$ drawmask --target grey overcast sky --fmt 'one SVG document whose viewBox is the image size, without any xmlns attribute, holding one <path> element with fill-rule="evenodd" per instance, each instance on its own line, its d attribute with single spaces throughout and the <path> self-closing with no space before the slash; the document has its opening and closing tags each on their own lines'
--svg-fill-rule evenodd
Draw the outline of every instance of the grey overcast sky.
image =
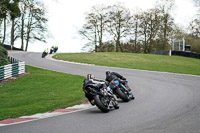
<svg viewBox="0 0 200 133">
<path fill-rule="evenodd" d="M 29 45 L 29 47 L 28 51 L 41 52 L 45 49 L 49 48 L 53 45 L 57 44 L 59 47 L 59 52 L 81 52 L 81 48 L 83 47 L 86 42 L 87 41 L 81 40 L 81 38 L 78 34 L 78 30 L 80 29 L 84 22 L 86 12 L 90 11 L 91 7 L 97 5 L 97 4 L 112 5 L 117 3 L 118 2 L 124 3 L 126 7 L 130 9 L 131 10 L 138 8 L 145 10 L 150 8 L 154 8 L 156 0 L 69 0 L 71 1 L 65 0 L 43 0 L 46 6 L 48 13 L 47 15 L 49 19 L 48 25 L 51 32 L 53 36 L 53 38 L 51 38 L 47 39 L 48 43 L 35 42 L 35 43 Z M 175 23 L 182 27 L 186 28 L 188 25 L 191 19 L 193 19 L 196 13 L 196 9 L 193 4 L 193 0 L 175 0 L 175 7 L 174 11 L 172 15 L 175 19 Z"/>
</svg>

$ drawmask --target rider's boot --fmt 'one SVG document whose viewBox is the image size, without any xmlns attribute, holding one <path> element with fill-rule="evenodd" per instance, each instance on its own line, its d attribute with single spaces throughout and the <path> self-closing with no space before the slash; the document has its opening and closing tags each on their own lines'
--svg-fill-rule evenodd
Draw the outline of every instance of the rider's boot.
<svg viewBox="0 0 200 133">
<path fill-rule="evenodd" d="M 135 96 L 134 98 L 133 94 L 131 90 L 129 90 L 129 96 L 131 99 L 135 99 Z"/>
</svg>

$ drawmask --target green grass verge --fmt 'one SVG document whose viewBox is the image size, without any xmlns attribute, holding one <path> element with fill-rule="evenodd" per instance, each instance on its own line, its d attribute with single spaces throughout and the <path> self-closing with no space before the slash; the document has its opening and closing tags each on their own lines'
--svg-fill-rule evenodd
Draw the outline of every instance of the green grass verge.
<svg viewBox="0 0 200 133">
<path fill-rule="evenodd" d="M 63 108 L 71 106 L 77 104 L 79 104 L 86 101 L 84 94 L 82 90 L 82 84 L 84 77 L 67 74 L 50 71 L 29 66 L 26 66 L 26 69 L 30 74 L 25 75 L 11 82 L 8 82 L 0 86 L 0 120 L 8 118 L 16 118 L 16 117 L 28 115 L 50 111 L 52 111 L 58 108 Z"/>
<path fill-rule="evenodd" d="M 65 60 L 70 61 L 84 63 L 93 64 L 103 66 L 108 66 L 126 68 L 136 69 L 147 70 L 156 71 L 167 72 L 178 73 L 187 74 L 200 75 L 200 68 L 199 70 L 200 64 L 200 60 L 191 58 L 176 56 L 169 56 L 159 55 L 145 54 L 125 53 L 114 53 L 110 52 L 110 53 L 103 52 L 101 53 L 73 53 L 61 54 L 57 54 L 53 57 L 54 59 L 57 55 L 57 59 Z"/>
</svg>

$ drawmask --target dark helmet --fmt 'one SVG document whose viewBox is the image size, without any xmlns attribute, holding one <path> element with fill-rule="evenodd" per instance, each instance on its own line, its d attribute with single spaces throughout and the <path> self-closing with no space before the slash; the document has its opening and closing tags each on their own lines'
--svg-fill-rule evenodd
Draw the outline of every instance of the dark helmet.
<svg viewBox="0 0 200 133">
<path fill-rule="evenodd" d="M 87 77 L 87 79 L 94 79 L 95 78 L 94 75 L 90 74 L 88 74 Z"/>
<path fill-rule="evenodd" d="M 106 71 L 106 75 L 108 75 L 112 72 L 109 70 L 108 70 Z"/>
</svg>

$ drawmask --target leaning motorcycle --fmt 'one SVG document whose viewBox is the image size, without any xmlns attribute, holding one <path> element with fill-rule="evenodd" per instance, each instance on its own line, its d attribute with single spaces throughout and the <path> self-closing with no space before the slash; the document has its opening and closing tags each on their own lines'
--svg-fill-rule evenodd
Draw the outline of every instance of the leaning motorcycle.
<svg viewBox="0 0 200 133">
<path fill-rule="evenodd" d="M 52 49 L 51 47 L 49 55 L 50 53 L 51 55 L 54 51 L 53 47 Z"/>
<path fill-rule="evenodd" d="M 132 99 L 135 99 L 135 97 L 134 97 L 132 92 L 129 86 L 128 85 L 128 81 L 122 80 L 114 80 L 110 82 L 109 85 L 110 87 L 113 91 L 115 95 L 119 98 L 120 98 L 125 102 L 127 102 Z"/>
<path fill-rule="evenodd" d="M 48 53 L 44 52 L 42 54 L 42 58 L 44 58 L 47 54 Z"/>
<path fill-rule="evenodd" d="M 56 53 L 58 49 L 59 48 L 54 48 L 54 53 Z"/>
<path fill-rule="evenodd" d="M 108 88 L 104 88 L 100 86 L 102 85 L 92 83 L 88 80 L 86 80 L 88 79 L 84 80 L 83 86 L 83 90 L 85 93 L 85 95 L 86 97 L 93 106 L 96 105 L 102 112 L 106 113 L 110 111 L 110 109 L 115 108 L 115 109 L 119 109 L 119 106 L 115 95 L 113 95 L 112 90 Z"/>
</svg>

